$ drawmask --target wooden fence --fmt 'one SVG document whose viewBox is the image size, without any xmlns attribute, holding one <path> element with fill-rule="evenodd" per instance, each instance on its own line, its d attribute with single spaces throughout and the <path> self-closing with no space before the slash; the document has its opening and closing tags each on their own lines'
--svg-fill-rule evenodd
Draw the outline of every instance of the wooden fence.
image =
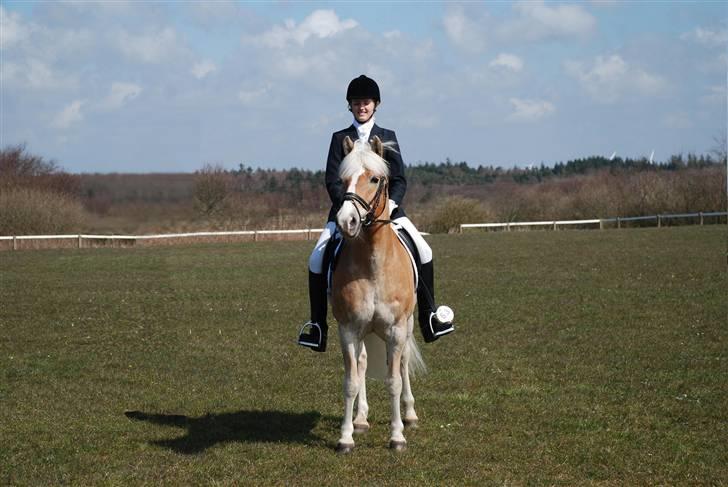
<svg viewBox="0 0 728 487">
<path fill-rule="evenodd" d="M 554 231 L 560 227 L 575 226 L 580 226 L 591 227 L 598 225 L 599 229 L 604 229 L 606 225 L 614 224 L 618 229 L 625 223 L 640 221 L 655 221 L 657 227 L 660 227 L 669 220 L 690 218 L 699 219 L 699 224 L 704 226 L 706 218 L 713 218 L 717 217 L 728 216 L 728 212 L 699 212 L 697 213 L 667 214 L 646 216 L 630 217 L 621 217 L 601 219 L 571 220 L 560 220 L 529 222 L 484 223 L 466 224 L 461 224 L 459 229 L 460 233 L 469 228 L 502 229 L 508 231 L 514 228 L 529 227 L 541 227 L 552 228 Z"/>
<path fill-rule="evenodd" d="M 309 228 L 307 229 L 284 230 L 229 231 L 219 232 L 203 232 L 168 234 L 146 235 L 102 235 L 80 234 L 58 235 L 0 236 L 0 250 L 16 250 L 24 248 L 23 242 L 54 242 L 43 246 L 44 248 L 67 247 L 79 248 L 105 246 L 134 246 L 139 243 L 150 242 L 161 243 L 165 241 L 172 243 L 183 241 L 218 241 L 227 239 L 233 241 L 285 240 L 310 240 L 317 237 L 323 228 Z M 63 245 L 58 242 L 65 242 Z"/>
<path fill-rule="evenodd" d="M 139 244 L 169 242 L 170 244 L 182 242 L 229 241 L 290 240 L 311 240 L 317 238 L 323 228 L 307 228 L 309 229 L 205 232 L 147 235 L 93 235 L 89 234 L 0 236 L 0 250 L 16 250 L 35 247 L 23 244 L 23 242 L 35 242 L 43 248 L 79 248 L 109 246 L 135 246 Z M 658 228 L 670 220 L 690 218 L 698 219 L 700 225 L 704 225 L 706 219 L 713 219 L 727 216 L 728 212 L 700 212 L 696 213 L 670 214 L 633 217 L 622 217 L 602 219 L 570 220 L 537 221 L 533 222 L 481 223 L 460 225 L 460 233 L 469 228 L 502 229 L 508 231 L 515 228 L 544 227 L 556 230 L 561 227 L 578 226 L 603 229 L 608 225 L 613 225 L 619 228 L 625 223 L 641 221 L 655 221 Z M 44 246 L 41 242 L 47 242 Z"/>
</svg>

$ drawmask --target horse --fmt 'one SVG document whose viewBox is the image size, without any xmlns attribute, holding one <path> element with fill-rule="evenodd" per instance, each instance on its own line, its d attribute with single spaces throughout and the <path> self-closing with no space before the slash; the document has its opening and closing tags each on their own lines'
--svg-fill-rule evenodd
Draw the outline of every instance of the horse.
<svg viewBox="0 0 728 487">
<path fill-rule="evenodd" d="M 337 321 L 344 364 L 344 415 L 336 451 L 340 453 L 350 453 L 354 447 L 353 432 L 362 433 L 369 429 L 365 381 L 369 358 L 373 366 L 385 366 L 384 348 L 386 343 L 386 383 L 391 401 L 391 415 L 389 447 L 395 450 L 405 450 L 404 424 L 415 428 L 418 420 L 410 383 L 410 371 L 424 370 L 424 363 L 413 336 L 413 312 L 416 304 L 415 273 L 409 255 L 399 240 L 389 218 L 388 180 L 389 168 L 383 156 L 385 150 L 397 150 L 375 136 L 370 144 L 365 141 L 353 141 L 347 136 L 343 142 L 344 158 L 340 166 L 339 176 L 346 189 L 343 203 L 336 216 L 337 226 L 345 241 L 333 272 L 331 290 L 332 312 Z M 404 421 L 401 416 L 400 399 L 405 403 Z M 357 398 L 357 416 L 353 418 L 354 399 Z"/>
</svg>

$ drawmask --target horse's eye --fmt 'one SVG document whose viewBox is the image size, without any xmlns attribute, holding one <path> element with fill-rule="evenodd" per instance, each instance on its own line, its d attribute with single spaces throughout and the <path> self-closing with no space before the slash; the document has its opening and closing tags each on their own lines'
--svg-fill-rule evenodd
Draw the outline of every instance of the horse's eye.
<svg viewBox="0 0 728 487">
<path fill-rule="evenodd" d="M 377 177 L 372 177 L 370 180 L 370 182 L 374 184 L 378 184 L 379 182 L 379 178 Z"/>
</svg>

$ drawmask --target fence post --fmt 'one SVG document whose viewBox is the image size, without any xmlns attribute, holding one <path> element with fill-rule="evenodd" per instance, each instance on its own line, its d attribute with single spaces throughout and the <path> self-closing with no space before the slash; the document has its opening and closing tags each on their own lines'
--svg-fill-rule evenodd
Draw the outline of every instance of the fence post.
<svg viewBox="0 0 728 487">
<path fill-rule="evenodd" d="M 82 247 L 82 238 L 80 234 L 78 236 L 78 248 L 81 249 Z"/>
<path fill-rule="evenodd" d="M 256 231 L 258 230 L 254 231 L 254 241 L 258 241 L 258 231 Z"/>
<path fill-rule="evenodd" d="M 15 236 L 13 236 L 13 250 L 17 250 L 17 237 Z"/>
<path fill-rule="evenodd" d="M 621 222 L 620 217 L 616 217 L 617 227 L 619 230 L 621 227 Z"/>
<path fill-rule="evenodd" d="M 660 228 L 661 228 L 661 222 L 662 218 L 661 215 L 657 215 L 657 227 Z"/>
<path fill-rule="evenodd" d="M 508 222 L 506 226 L 506 231 L 510 231 L 510 222 Z"/>
<path fill-rule="evenodd" d="M 704 217 L 703 212 L 699 212 L 700 223 L 701 227 L 704 223 Z"/>
<path fill-rule="evenodd" d="M 555 231 L 557 228 L 557 223 L 555 220 L 553 223 L 553 230 Z"/>
<path fill-rule="evenodd" d="M 599 229 L 602 230 L 604 229 L 604 223 L 602 219 L 600 219 L 599 222 Z"/>
</svg>

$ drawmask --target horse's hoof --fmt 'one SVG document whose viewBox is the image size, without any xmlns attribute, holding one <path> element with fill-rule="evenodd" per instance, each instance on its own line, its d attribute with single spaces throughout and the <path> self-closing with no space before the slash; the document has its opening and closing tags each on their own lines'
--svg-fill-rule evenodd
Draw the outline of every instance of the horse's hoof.
<svg viewBox="0 0 728 487">
<path fill-rule="evenodd" d="M 418 427 L 418 419 L 406 419 L 402 422 L 404 422 L 404 426 L 411 429 L 417 429 Z"/>
<path fill-rule="evenodd" d="M 368 432 L 371 426 L 367 423 L 354 423 L 353 425 L 354 429 L 354 433 L 356 433 L 360 434 Z"/>
<path fill-rule="evenodd" d="M 338 454 L 347 454 L 351 453 L 354 449 L 354 444 L 337 443 L 336 452 Z"/>
<path fill-rule="evenodd" d="M 391 449 L 397 451 L 402 451 L 406 450 L 407 446 L 407 445 L 406 441 L 400 441 L 390 440 L 389 447 Z"/>
</svg>

